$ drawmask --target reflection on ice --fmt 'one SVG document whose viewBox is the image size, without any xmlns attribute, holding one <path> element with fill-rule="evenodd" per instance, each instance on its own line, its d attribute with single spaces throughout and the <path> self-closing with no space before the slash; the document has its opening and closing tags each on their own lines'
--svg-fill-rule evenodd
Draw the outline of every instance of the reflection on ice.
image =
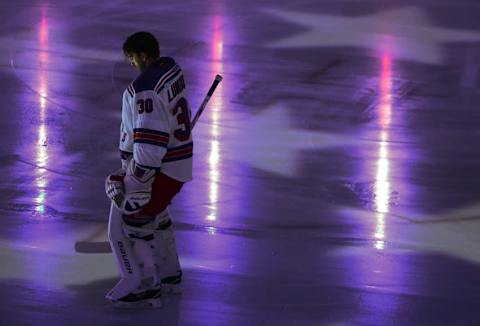
<svg viewBox="0 0 480 326">
<path fill-rule="evenodd" d="M 211 106 L 212 117 L 211 140 L 210 144 L 209 167 L 209 195 L 210 211 L 206 219 L 214 222 L 217 218 L 217 213 L 218 209 L 217 204 L 219 191 L 220 169 L 221 156 L 220 145 L 221 134 L 218 125 L 222 108 L 223 108 L 222 89 L 222 85 L 219 85 L 213 98 Z M 221 25 L 221 16 L 214 16 L 213 20 L 214 28 L 212 44 L 213 59 L 212 70 L 213 74 L 223 74 L 223 65 L 222 61 L 223 57 L 223 45 Z M 215 234 L 214 232 L 209 234 Z"/>
<path fill-rule="evenodd" d="M 46 122 L 46 99 L 48 95 L 47 78 L 48 48 L 48 22 L 44 11 L 43 13 L 38 34 L 40 47 L 39 56 L 40 67 L 39 72 L 39 94 L 39 117 L 38 136 L 36 160 L 37 169 L 36 170 L 36 176 L 37 196 L 34 200 L 36 207 L 36 211 L 41 214 L 45 214 L 45 204 L 47 195 L 46 190 L 48 184 L 45 166 L 47 167 L 49 158 L 47 145 L 48 133 Z"/>
<path fill-rule="evenodd" d="M 376 227 L 374 236 L 375 240 L 375 248 L 381 250 L 385 248 L 386 230 L 386 223 L 385 221 L 386 215 L 389 211 L 390 192 L 389 171 L 390 164 L 388 146 L 388 128 L 391 122 L 392 100 L 392 96 L 391 91 L 392 87 L 391 70 L 391 55 L 386 51 L 382 59 L 380 82 L 380 91 L 379 122 L 381 129 L 379 150 L 378 153 L 378 159 L 376 164 L 375 191 L 376 221 Z"/>
</svg>

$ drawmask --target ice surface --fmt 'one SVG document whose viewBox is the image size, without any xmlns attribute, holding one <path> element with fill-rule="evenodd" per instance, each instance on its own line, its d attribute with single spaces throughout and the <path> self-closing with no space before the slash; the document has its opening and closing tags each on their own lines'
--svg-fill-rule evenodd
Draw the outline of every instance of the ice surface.
<svg viewBox="0 0 480 326">
<path fill-rule="evenodd" d="M 222 1 L 182 1 L 175 3 L 145 1 L 15 1 L 1 3 L 0 91 L 2 103 L 0 162 L 0 259 L 0 325 L 315 325 L 336 326 L 359 325 L 479 325 L 480 292 L 480 190 L 480 128 L 480 8 L 475 1 L 402 1 Z M 112 254 L 75 252 L 76 243 L 95 242 L 99 248 L 108 248 L 105 241 L 109 204 L 103 192 L 103 178 L 119 166 L 117 147 L 120 118 L 121 92 L 137 74 L 122 56 L 121 46 L 126 36 L 138 30 L 149 30 L 159 38 L 162 54 L 172 56 L 183 66 L 193 109 L 198 107 L 216 73 L 225 76 L 195 129 L 194 178 L 175 199 L 171 207 L 184 276 L 182 296 L 165 296 L 162 309 L 117 311 L 103 296 L 117 282 L 118 274 Z"/>
</svg>

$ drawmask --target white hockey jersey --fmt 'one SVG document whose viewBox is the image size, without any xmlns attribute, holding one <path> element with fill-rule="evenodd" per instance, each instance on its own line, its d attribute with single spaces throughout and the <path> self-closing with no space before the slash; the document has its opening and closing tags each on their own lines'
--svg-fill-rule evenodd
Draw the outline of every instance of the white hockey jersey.
<svg viewBox="0 0 480 326">
<path fill-rule="evenodd" d="M 171 57 L 161 57 L 150 65 L 128 86 L 123 95 L 121 132 L 119 148 L 123 156 L 133 155 L 135 163 L 148 168 L 154 168 L 170 177 L 182 182 L 186 182 L 192 180 L 192 165 L 193 145 L 190 122 L 191 114 L 188 101 L 186 97 L 186 87 L 182 71 Z"/>
</svg>

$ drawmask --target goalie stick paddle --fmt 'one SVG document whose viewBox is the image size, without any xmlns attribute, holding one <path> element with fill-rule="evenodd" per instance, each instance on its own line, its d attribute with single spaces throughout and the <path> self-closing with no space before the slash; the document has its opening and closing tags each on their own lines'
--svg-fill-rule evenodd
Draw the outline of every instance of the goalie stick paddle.
<svg viewBox="0 0 480 326">
<path fill-rule="evenodd" d="M 90 241 L 88 239 L 76 242 L 74 248 L 76 252 L 81 253 L 110 253 L 111 249 L 110 245 L 108 241 Z M 191 122 L 191 129 L 193 129 L 204 110 L 206 106 L 216 89 L 219 84 L 223 78 L 221 75 L 217 74 L 210 88 Z"/>
<path fill-rule="evenodd" d="M 75 243 L 75 251 L 79 253 L 110 253 L 111 251 L 111 247 L 109 242 L 107 241 L 79 241 Z"/>
</svg>

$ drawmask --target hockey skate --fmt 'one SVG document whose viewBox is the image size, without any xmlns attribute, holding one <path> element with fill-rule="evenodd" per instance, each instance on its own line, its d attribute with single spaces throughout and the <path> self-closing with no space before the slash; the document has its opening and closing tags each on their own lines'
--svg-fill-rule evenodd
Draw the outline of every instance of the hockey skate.
<svg viewBox="0 0 480 326">
<path fill-rule="evenodd" d="M 115 308 L 129 309 L 146 308 L 162 308 L 161 295 L 161 289 L 153 289 L 142 292 L 133 294 L 133 293 L 123 298 L 116 300 L 111 301 Z"/>
<path fill-rule="evenodd" d="M 115 292 L 119 292 L 119 288 L 123 287 L 124 279 L 122 279 L 105 297 L 110 300 L 116 308 L 158 308 L 162 307 L 161 298 L 162 291 L 162 287 L 158 285 L 150 288 L 146 287 L 141 287 L 122 297 L 116 298 Z"/>
</svg>

